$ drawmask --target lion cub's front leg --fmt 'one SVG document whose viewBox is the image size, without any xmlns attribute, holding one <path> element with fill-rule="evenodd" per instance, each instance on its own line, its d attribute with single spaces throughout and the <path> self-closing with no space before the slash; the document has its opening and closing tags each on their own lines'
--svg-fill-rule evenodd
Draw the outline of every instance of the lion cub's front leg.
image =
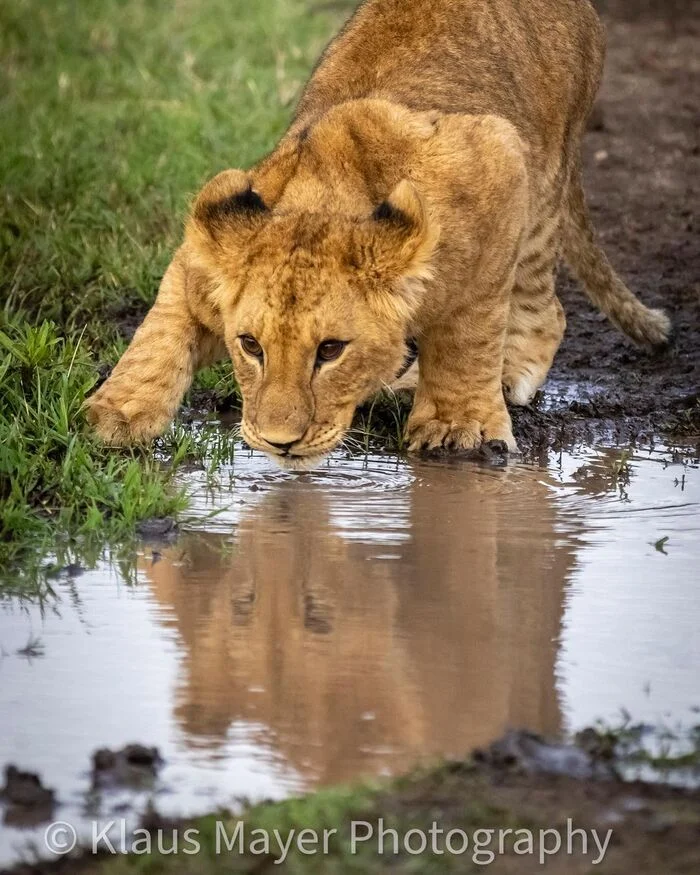
<svg viewBox="0 0 700 875">
<path fill-rule="evenodd" d="M 108 379 L 86 402 L 87 418 L 101 439 L 108 444 L 123 445 L 148 441 L 161 434 L 172 420 L 197 368 L 219 357 L 220 347 L 218 340 L 194 319 L 188 306 L 185 287 L 186 272 L 183 253 L 179 250 L 163 278 L 156 302 Z"/>
<path fill-rule="evenodd" d="M 502 389 L 502 370 L 507 317 L 506 299 L 456 314 L 451 320 L 432 327 L 420 341 L 420 376 L 413 409 L 406 427 L 410 451 L 431 450 L 443 447 L 452 450 L 467 450 L 479 448 L 485 441 L 504 441 L 510 451 L 518 451 L 512 432 L 511 419 L 506 407 Z"/>
<path fill-rule="evenodd" d="M 435 256 L 432 287 L 426 287 L 425 311 L 416 318 L 419 352 L 419 379 L 413 408 L 406 428 L 410 451 L 441 448 L 460 450 L 476 449 L 488 441 L 503 441 L 511 451 L 517 451 L 502 386 L 506 336 L 518 255 L 529 212 L 530 193 L 525 148 L 514 127 L 502 119 L 488 116 L 449 116 L 441 119 L 438 128 L 443 150 L 438 171 L 426 177 L 426 190 L 441 194 L 439 218 L 443 251 Z"/>
</svg>

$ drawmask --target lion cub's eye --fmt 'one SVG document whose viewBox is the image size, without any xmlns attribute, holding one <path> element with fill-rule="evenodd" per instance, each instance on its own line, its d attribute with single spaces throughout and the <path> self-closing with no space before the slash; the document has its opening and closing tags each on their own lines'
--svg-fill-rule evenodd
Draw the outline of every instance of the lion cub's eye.
<svg viewBox="0 0 700 875">
<path fill-rule="evenodd" d="M 330 362 L 338 359 L 347 345 L 347 342 L 336 340 L 327 340 L 320 344 L 317 351 L 317 363 L 323 363 Z"/>
<path fill-rule="evenodd" d="M 263 349 L 256 339 L 250 335 L 240 335 L 239 340 L 244 351 L 248 354 L 257 358 L 263 358 Z"/>
</svg>

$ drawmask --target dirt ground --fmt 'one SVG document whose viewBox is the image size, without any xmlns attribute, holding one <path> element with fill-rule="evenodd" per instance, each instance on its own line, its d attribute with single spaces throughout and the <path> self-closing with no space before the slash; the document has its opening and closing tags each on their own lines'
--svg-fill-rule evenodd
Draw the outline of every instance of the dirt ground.
<svg viewBox="0 0 700 875">
<path fill-rule="evenodd" d="M 568 318 L 568 333 L 552 370 L 546 398 L 534 411 L 514 411 L 516 437 L 526 449 L 545 444 L 568 444 L 607 436 L 623 441 L 669 431 L 696 445 L 700 427 L 700 238 L 698 226 L 700 190 L 700 5 L 689 0 L 602 0 L 598 3 L 608 31 L 608 55 L 605 81 L 584 147 L 585 183 L 594 220 L 606 253 L 629 285 L 649 305 L 665 308 L 673 319 L 676 335 L 670 351 L 651 357 L 633 347 L 589 304 L 576 285 L 562 275 L 559 288 Z"/>
</svg>

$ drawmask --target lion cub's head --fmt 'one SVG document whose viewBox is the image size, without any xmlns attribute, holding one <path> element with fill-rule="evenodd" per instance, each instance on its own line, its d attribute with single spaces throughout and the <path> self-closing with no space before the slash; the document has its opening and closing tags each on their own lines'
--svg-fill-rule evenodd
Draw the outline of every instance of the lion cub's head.
<svg viewBox="0 0 700 875">
<path fill-rule="evenodd" d="M 360 217 L 324 211 L 288 212 L 269 208 L 246 174 L 227 170 L 209 183 L 196 200 L 186 232 L 193 263 L 209 277 L 206 306 L 223 330 L 244 400 L 242 435 L 250 445 L 271 455 L 286 469 L 309 469 L 342 440 L 358 405 L 391 381 L 400 370 L 406 355 L 406 337 L 422 291 L 421 280 L 429 275 L 429 263 L 438 234 L 427 217 L 422 200 L 409 181 L 401 182 L 373 212 Z"/>
</svg>

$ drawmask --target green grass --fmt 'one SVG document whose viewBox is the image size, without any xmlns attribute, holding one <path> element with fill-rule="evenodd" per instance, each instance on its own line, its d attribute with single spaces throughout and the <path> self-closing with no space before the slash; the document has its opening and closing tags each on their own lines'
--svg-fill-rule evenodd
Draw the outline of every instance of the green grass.
<svg viewBox="0 0 700 875">
<path fill-rule="evenodd" d="M 184 495 L 168 485 L 172 469 L 165 469 L 148 454 L 133 452 L 110 452 L 80 427 L 82 402 L 96 381 L 95 368 L 78 342 L 61 337 L 53 323 L 43 322 L 40 326 L 12 323 L 0 332 L 0 566 L 3 571 L 31 571 L 34 559 L 57 547 L 66 535 L 74 541 L 117 538 L 125 535 L 139 519 L 176 513 L 185 507 Z"/>
<path fill-rule="evenodd" d="M 4 294 L 15 308 L 26 307 L 33 317 L 52 318 L 67 330 L 88 326 L 88 334 L 103 338 L 105 319 L 147 306 L 180 235 L 183 214 L 191 196 L 206 178 L 229 166 L 248 166 L 273 146 L 288 120 L 295 96 L 332 27 L 328 15 L 310 14 L 307 0 L 184 0 L 171 4 L 147 0 L 64 0 L 17 0 L 0 7 L 1 102 L 0 171 L 4 189 L 0 226 L 3 254 L 0 264 Z"/>
<path fill-rule="evenodd" d="M 102 371 L 114 363 L 125 346 L 125 335 L 145 313 L 178 240 L 188 201 L 204 180 L 225 167 L 248 166 L 272 148 L 288 122 L 296 97 L 315 60 L 343 12 L 315 11 L 311 0 L 179 0 L 171 5 L 153 0 L 16 0 L 0 5 L 0 176 L 3 182 L 0 215 L 0 577 L 31 567 L 45 551 L 87 540 L 124 538 L 143 517 L 175 513 L 184 506 L 183 496 L 171 488 L 172 466 L 161 465 L 152 452 L 115 453 L 99 447 L 85 429 L 80 407 Z M 222 403 L 237 398 L 229 368 L 221 367 L 201 374 L 195 387 Z M 170 455 L 180 462 L 205 450 L 179 431 L 169 444 Z"/>
<path fill-rule="evenodd" d="M 678 782 L 696 786 L 700 781 L 700 724 L 690 727 L 670 725 L 663 720 L 653 725 L 633 721 L 630 713 L 623 711 L 620 721 L 615 724 L 600 722 L 577 736 L 578 743 L 599 758 L 614 760 L 619 773 L 630 779 L 637 778 L 641 767 L 654 774 L 657 780 L 666 780 L 672 777 Z"/>
</svg>

